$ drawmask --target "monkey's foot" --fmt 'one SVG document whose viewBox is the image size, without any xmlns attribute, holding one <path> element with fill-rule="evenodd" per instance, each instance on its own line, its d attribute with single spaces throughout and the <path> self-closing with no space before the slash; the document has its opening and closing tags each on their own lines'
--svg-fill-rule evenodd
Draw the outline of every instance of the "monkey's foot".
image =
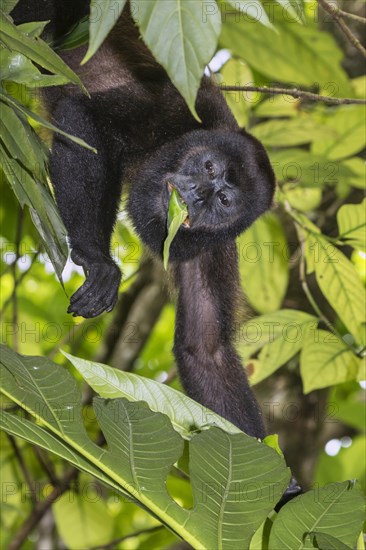
<svg viewBox="0 0 366 550">
<path fill-rule="evenodd" d="M 90 262 L 82 260 L 78 255 L 73 252 L 72 259 L 84 268 L 87 274 L 86 282 L 71 296 L 68 312 L 76 316 L 81 316 L 85 318 L 92 318 L 97 316 L 105 311 L 110 312 L 116 304 L 118 297 L 118 290 L 121 278 L 121 273 L 119 268 L 112 260 L 100 262 Z"/>
</svg>

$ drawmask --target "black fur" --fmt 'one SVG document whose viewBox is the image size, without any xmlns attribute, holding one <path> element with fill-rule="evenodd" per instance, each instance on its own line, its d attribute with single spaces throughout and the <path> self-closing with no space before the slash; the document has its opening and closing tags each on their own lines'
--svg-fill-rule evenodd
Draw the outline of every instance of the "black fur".
<svg viewBox="0 0 366 550">
<path fill-rule="evenodd" d="M 238 127 L 219 90 L 204 78 L 195 104 L 202 123 L 197 122 L 161 67 L 156 63 L 140 39 L 127 9 L 103 46 L 89 63 L 80 69 L 79 63 L 85 53 L 85 48 L 63 54 L 65 61 L 79 73 L 91 94 L 90 100 L 72 85 L 47 91 L 46 98 L 55 124 L 67 132 L 78 136 L 99 150 L 97 155 L 56 134 L 54 138 L 50 163 L 51 175 L 59 208 L 69 234 L 73 260 L 84 267 L 87 276 L 84 284 L 71 298 L 69 312 L 89 318 L 112 309 L 115 304 L 121 275 L 110 254 L 110 241 L 119 203 L 122 181 L 130 182 L 128 210 L 142 241 L 161 257 L 167 229 L 166 224 L 169 197 L 168 183 L 175 186 L 188 206 L 190 227 L 180 229 L 171 249 L 179 293 L 174 350 L 183 384 L 189 395 L 230 420 L 248 434 L 263 439 L 265 432 L 259 408 L 247 381 L 244 370 L 232 344 L 232 327 L 240 288 L 235 238 L 271 206 L 274 190 L 274 175 L 263 146 L 253 137 Z M 70 20 L 69 6 L 73 5 L 73 16 L 85 14 L 85 2 L 65 1 L 20 0 L 15 13 L 17 22 L 40 18 L 39 9 L 46 3 L 45 16 L 52 18 L 48 31 L 59 33 Z"/>
</svg>

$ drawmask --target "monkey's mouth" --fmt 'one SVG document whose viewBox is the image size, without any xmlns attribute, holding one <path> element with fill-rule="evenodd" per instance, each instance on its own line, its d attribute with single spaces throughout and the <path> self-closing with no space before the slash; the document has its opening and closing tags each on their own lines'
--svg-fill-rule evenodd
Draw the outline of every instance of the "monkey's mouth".
<svg viewBox="0 0 366 550">
<path fill-rule="evenodd" d="M 183 198 L 177 187 L 170 182 L 168 182 L 167 185 L 169 200 L 173 191 L 173 189 L 175 189 L 178 195 L 181 202 L 187 207 L 187 212 L 188 210 L 188 206 L 186 202 Z M 189 212 L 181 225 L 186 228 L 190 228 L 190 221 Z"/>
</svg>

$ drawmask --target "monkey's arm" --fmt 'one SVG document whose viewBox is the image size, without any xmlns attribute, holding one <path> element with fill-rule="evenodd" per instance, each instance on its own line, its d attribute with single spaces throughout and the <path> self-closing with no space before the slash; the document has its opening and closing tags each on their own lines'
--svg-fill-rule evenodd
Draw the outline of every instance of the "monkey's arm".
<svg viewBox="0 0 366 550">
<path fill-rule="evenodd" d="M 176 268 L 176 279 L 179 290 L 175 337 L 174 351 L 182 383 L 189 396 L 228 419 L 247 434 L 262 439 L 266 434 L 259 406 L 249 385 L 244 369 L 232 343 L 233 333 L 234 315 L 239 289 L 239 276 L 236 243 L 233 241 L 206 252 L 190 261 L 178 264 Z"/>
</svg>

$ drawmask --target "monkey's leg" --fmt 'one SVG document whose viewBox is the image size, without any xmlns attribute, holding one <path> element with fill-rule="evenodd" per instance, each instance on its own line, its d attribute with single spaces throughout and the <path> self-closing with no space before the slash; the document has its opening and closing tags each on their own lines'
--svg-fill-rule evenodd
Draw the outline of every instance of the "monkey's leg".
<svg viewBox="0 0 366 550">
<path fill-rule="evenodd" d="M 85 317 L 94 317 L 105 311 L 110 311 L 116 303 L 121 274 L 110 253 L 110 241 L 119 203 L 121 187 L 121 142 L 114 141 L 116 132 L 108 115 L 108 103 L 101 105 L 101 97 L 91 98 L 63 98 L 57 105 L 53 117 L 56 125 L 64 131 L 81 138 L 98 150 L 98 155 L 58 134 L 54 136 L 50 165 L 51 177 L 55 192 L 57 203 L 67 230 L 72 250 L 71 257 L 75 263 L 82 266 L 86 274 L 86 281 L 82 286 L 71 298 L 68 312 Z M 97 116 L 101 111 L 105 118 Z"/>
<path fill-rule="evenodd" d="M 232 343 L 235 307 L 239 291 L 239 281 L 236 242 L 230 242 L 225 245 L 209 251 L 189 261 L 177 265 L 177 282 L 179 289 L 174 349 L 180 376 L 183 385 L 189 396 L 226 418 L 249 435 L 263 439 L 266 435 L 260 409 L 248 382 L 244 369 Z"/>
</svg>

